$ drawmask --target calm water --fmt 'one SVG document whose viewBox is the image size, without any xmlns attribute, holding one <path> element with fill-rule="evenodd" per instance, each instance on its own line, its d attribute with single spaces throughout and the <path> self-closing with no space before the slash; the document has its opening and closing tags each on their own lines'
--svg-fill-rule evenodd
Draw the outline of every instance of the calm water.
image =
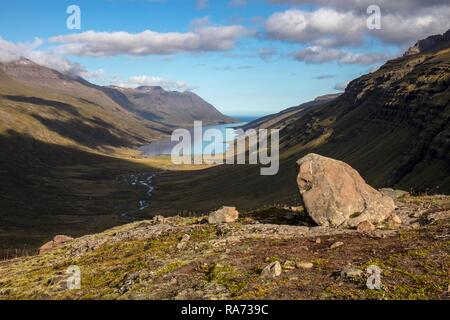
<svg viewBox="0 0 450 320">
<path fill-rule="evenodd" d="M 142 146 L 140 149 L 145 156 L 149 156 L 170 155 L 173 147 L 180 142 L 173 142 L 169 139 L 166 140 L 156 141 L 148 145 Z M 207 126 L 203 127 L 203 133 L 209 129 L 215 129 L 220 130 L 224 139 L 214 141 L 216 145 L 216 154 L 225 153 L 228 148 L 227 141 L 224 141 L 226 136 L 226 130 L 231 128 L 232 129 L 241 127 L 249 122 L 238 122 L 240 123 L 225 124 L 219 125 Z M 193 141 L 192 140 L 192 144 L 193 148 L 191 154 L 196 155 L 212 155 L 209 153 L 204 151 L 205 147 L 211 144 L 211 141 L 204 141 L 203 136 L 196 140 L 194 138 L 193 129 L 190 130 Z M 233 136 L 236 138 L 236 135 Z"/>
</svg>

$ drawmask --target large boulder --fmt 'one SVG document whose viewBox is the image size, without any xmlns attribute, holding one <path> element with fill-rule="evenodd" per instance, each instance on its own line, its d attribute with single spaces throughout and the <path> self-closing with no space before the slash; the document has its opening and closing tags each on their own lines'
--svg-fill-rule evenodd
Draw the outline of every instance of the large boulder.
<svg viewBox="0 0 450 320">
<path fill-rule="evenodd" d="M 300 192 L 302 198 L 307 212 L 316 223 L 322 226 L 339 227 L 355 227 L 364 220 L 374 224 L 378 224 L 388 218 L 395 209 L 395 205 L 393 199 L 379 192 L 367 184 L 357 171 L 347 164 L 343 162 L 315 154 L 309 154 L 298 161 L 299 169 L 299 174 L 297 180 Z"/>
<path fill-rule="evenodd" d="M 225 206 L 220 209 L 216 211 L 210 213 L 208 218 L 208 222 L 211 224 L 234 223 L 239 217 L 239 213 L 235 207 L 227 207 Z"/>
</svg>

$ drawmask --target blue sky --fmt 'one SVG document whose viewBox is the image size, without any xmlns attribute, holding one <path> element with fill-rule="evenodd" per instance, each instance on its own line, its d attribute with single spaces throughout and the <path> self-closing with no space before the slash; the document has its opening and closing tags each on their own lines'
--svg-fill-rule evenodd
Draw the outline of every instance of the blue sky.
<svg viewBox="0 0 450 320">
<path fill-rule="evenodd" d="M 1 52 L 7 50 L 6 58 L 10 59 L 12 50 L 30 58 L 37 57 L 39 63 L 66 68 L 66 63 L 54 63 L 55 56 L 71 64 L 76 62 L 90 81 L 105 85 L 161 84 L 169 89 L 191 89 L 225 113 L 231 115 L 261 115 L 276 112 L 325 94 L 338 92 L 336 86 L 342 89 L 346 82 L 372 70 L 425 35 L 445 31 L 449 26 L 445 19 L 449 5 L 444 1 L 428 6 L 412 0 L 399 7 L 392 7 L 384 0 L 379 1 L 386 24 L 382 29 L 372 32 L 365 27 L 367 16 L 363 1 L 349 0 L 355 2 L 354 6 L 335 4 L 343 2 L 322 0 L 249 0 L 245 1 L 221 0 L 151 0 L 27 1 L 20 0 L 3 4 L 0 13 L 0 59 L 6 55 Z M 67 30 L 67 7 L 74 4 L 81 8 L 81 30 Z M 409 29 L 395 31 L 396 19 L 409 23 Z M 435 13 L 433 19 L 413 32 L 423 17 Z M 140 34 L 144 45 L 134 38 Z M 39 44 L 31 44 L 35 38 L 41 39 Z M 153 34 L 141 34 L 146 30 L 151 30 Z M 74 34 L 81 35 L 77 39 L 69 37 Z M 123 30 L 112 39 L 110 35 Z M 190 43 L 199 40 L 198 46 Z M 411 8 L 417 13 L 411 16 Z M 175 32 L 177 40 L 170 35 Z M 367 1 L 367 5 L 378 1 Z M 85 33 L 92 30 L 91 36 Z"/>
</svg>

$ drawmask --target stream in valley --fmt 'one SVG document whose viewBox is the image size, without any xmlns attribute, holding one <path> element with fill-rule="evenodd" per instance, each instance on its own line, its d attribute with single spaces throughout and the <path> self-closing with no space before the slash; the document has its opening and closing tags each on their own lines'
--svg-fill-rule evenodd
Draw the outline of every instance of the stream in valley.
<svg viewBox="0 0 450 320">
<path fill-rule="evenodd" d="M 154 190 L 154 180 L 155 174 L 151 173 L 143 173 L 141 174 L 132 174 L 127 177 L 127 183 L 131 186 L 142 187 L 146 188 L 146 199 L 140 200 L 137 209 L 120 214 L 120 218 L 130 221 L 138 220 L 134 217 L 132 215 L 140 212 L 150 207 L 151 201 L 150 203 Z M 165 140 L 155 141 L 147 145 L 140 147 L 139 149 L 145 157 L 153 157 L 165 155 L 170 155 L 173 147 L 178 144 L 178 142 L 174 142 L 169 139 L 163 139 Z M 226 129 L 238 129 L 249 122 L 239 122 L 237 123 L 223 124 L 219 125 L 207 126 L 203 127 L 203 133 L 209 129 L 215 129 L 220 131 L 225 138 L 226 137 Z M 210 141 L 205 141 L 203 136 L 201 137 L 195 137 L 199 140 L 192 140 L 192 154 L 196 155 L 201 154 L 206 156 L 211 154 L 205 154 L 204 150 L 205 146 L 211 143 Z M 228 141 L 224 138 L 224 139 L 213 141 L 218 147 L 218 151 L 222 153 L 228 151 Z M 237 139 L 237 134 L 234 134 L 233 139 Z"/>
<path fill-rule="evenodd" d="M 138 213 L 148 208 L 150 205 L 151 196 L 153 195 L 154 187 L 153 182 L 155 175 L 151 173 L 144 173 L 142 174 L 132 174 L 127 177 L 127 183 L 132 186 L 140 187 L 144 187 L 146 190 L 146 199 L 138 201 L 138 208 L 134 210 L 123 213 L 120 214 L 121 218 L 130 221 L 138 219 L 130 215 Z"/>
</svg>

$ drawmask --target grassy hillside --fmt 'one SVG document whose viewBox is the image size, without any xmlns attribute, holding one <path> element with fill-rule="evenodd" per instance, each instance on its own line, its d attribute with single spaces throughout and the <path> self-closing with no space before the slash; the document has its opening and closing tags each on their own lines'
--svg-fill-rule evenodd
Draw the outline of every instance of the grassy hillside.
<svg viewBox="0 0 450 320">
<path fill-rule="evenodd" d="M 450 48 L 401 58 L 390 61 L 378 70 L 353 81 L 342 96 L 330 102 L 296 114 L 292 122 L 288 118 L 275 121 L 270 116 L 266 123 L 259 121 L 257 127 L 278 128 L 282 123 L 280 171 L 276 176 L 261 176 L 257 166 L 223 166 L 204 170 L 200 173 L 184 172 L 170 172 L 161 177 L 155 196 L 154 211 L 176 212 L 182 210 L 207 210 L 224 204 L 246 209 L 279 202 L 300 202 L 296 184 L 297 160 L 308 153 L 312 152 L 345 161 L 357 169 L 370 184 L 376 187 L 390 186 L 418 193 L 450 193 Z"/>
<path fill-rule="evenodd" d="M 160 87 L 143 86 L 134 89 L 130 88 L 111 87 L 102 89 L 111 92 L 111 90 L 122 93 L 130 103 L 127 103 L 127 109 L 139 115 L 143 118 L 152 121 L 164 124 L 175 129 L 179 127 L 192 127 L 194 121 L 202 120 L 205 125 L 211 125 L 225 123 L 229 123 L 235 121 L 219 112 L 215 107 L 205 101 L 193 92 L 185 92 L 167 91 Z"/>
<path fill-rule="evenodd" d="M 147 173 L 156 171 L 165 164 L 153 160 L 137 161 L 137 153 L 132 148 L 166 136 L 171 132 L 172 126 L 145 118 L 127 109 L 129 101 L 118 90 L 114 94 L 82 79 L 68 76 L 25 59 L 0 65 L 0 252 L 0 256 L 34 249 L 58 232 L 78 236 L 91 232 L 96 232 L 126 222 L 119 214 L 138 208 L 138 201 L 146 198 L 145 189 L 128 185 L 126 177 L 134 173 Z"/>
<path fill-rule="evenodd" d="M 56 233 L 65 233 L 78 235 L 101 230 L 122 223 L 118 213 L 136 208 L 145 191 L 138 188 L 132 188 L 119 177 L 135 172 L 152 171 L 151 166 L 134 163 L 127 155 L 127 149 L 159 137 L 163 134 L 152 128 L 152 124 L 137 117 L 116 104 L 100 91 L 85 86 L 74 80 L 52 70 L 38 66 L 26 60 L 21 60 L 26 66 L 1 65 L 0 71 L 0 257 L 6 252 L 12 253 L 18 250 L 34 249 Z"/>
<path fill-rule="evenodd" d="M 449 215 L 442 216 L 450 202 L 449 197 L 408 198 L 397 203 L 401 209 L 402 226 L 385 227 L 370 233 L 360 233 L 355 230 L 344 230 L 317 228 L 302 224 L 303 213 L 273 208 L 244 215 L 235 223 L 223 225 L 211 225 L 205 222 L 206 217 L 184 217 L 161 218 L 124 225 L 104 232 L 76 239 L 55 250 L 39 255 L 0 262 L 0 299 L 115 299 L 119 300 L 136 299 L 215 299 L 255 300 L 264 299 L 390 299 L 399 300 L 448 299 L 448 270 L 450 266 L 448 229 Z M 381 269 L 381 290 L 369 290 L 366 285 L 367 279 L 366 269 L 373 264 Z M 77 265 L 81 273 L 81 285 L 79 289 L 67 290 L 67 267 Z M 263 277 L 260 272 L 269 264 L 277 261 L 282 265 L 281 274 L 277 277 Z M 342 272 L 351 266 L 353 274 L 349 276 Z M 343 244 L 337 248 L 329 247 L 338 241 Z M 433 213 L 441 216 L 439 220 L 431 218 Z M 310 267 L 302 267 L 306 263 Z"/>
</svg>

